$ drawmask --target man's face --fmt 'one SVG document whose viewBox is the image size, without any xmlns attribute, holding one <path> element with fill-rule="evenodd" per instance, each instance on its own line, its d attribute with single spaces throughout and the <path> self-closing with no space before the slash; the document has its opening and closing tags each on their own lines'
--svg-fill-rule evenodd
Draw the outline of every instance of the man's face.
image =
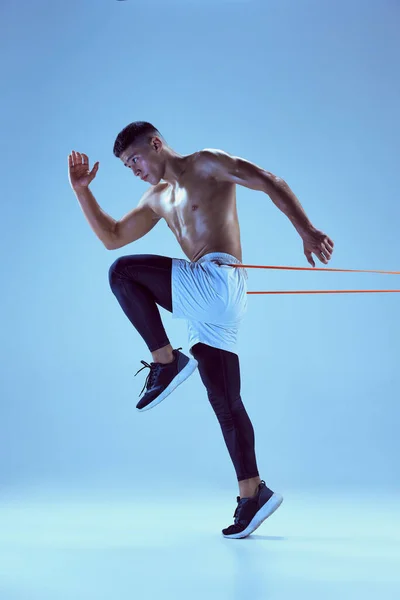
<svg viewBox="0 0 400 600">
<path fill-rule="evenodd" d="M 162 145 L 161 141 L 154 137 L 150 144 L 132 144 L 121 154 L 120 158 L 125 166 L 130 169 L 131 169 L 135 176 L 139 177 L 152 185 L 157 185 L 160 181 L 162 176 L 160 160 Z"/>
</svg>

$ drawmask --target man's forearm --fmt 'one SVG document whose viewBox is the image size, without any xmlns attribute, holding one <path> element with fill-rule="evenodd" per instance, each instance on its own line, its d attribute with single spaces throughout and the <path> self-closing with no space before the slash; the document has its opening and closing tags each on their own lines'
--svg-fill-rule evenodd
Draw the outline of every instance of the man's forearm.
<svg viewBox="0 0 400 600">
<path fill-rule="evenodd" d="M 274 203 L 290 220 L 300 235 L 304 232 L 314 228 L 297 198 L 286 182 L 279 178 L 275 178 L 272 187 L 270 182 L 268 189 L 268 194 Z"/>
<path fill-rule="evenodd" d="M 85 216 L 91 227 L 97 236 L 107 248 L 111 249 L 115 240 L 114 237 L 116 222 L 113 218 L 103 211 L 95 199 L 90 189 L 88 188 L 76 188 L 74 191 Z"/>
</svg>

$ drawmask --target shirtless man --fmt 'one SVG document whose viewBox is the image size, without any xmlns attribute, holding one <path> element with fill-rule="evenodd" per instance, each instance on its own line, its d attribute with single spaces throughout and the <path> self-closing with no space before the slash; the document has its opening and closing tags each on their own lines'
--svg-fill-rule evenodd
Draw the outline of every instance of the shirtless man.
<svg viewBox="0 0 400 600">
<path fill-rule="evenodd" d="M 100 208 L 88 187 L 98 172 L 99 162 L 90 170 L 88 156 L 73 151 L 69 158 L 69 174 L 70 182 L 89 224 L 108 250 L 121 248 L 147 234 L 161 219 L 165 220 L 189 260 L 153 255 L 131 255 L 118 258 L 109 269 L 109 284 L 123 311 L 146 343 L 153 359 L 151 364 L 141 361 L 150 371 L 145 384 L 146 391 L 136 408 L 141 412 L 154 407 L 163 400 L 197 368 L 219 422 L 237 476 L 239 491 L 233 525 L 221 531 L 226 538 L 245 538 L 281 505 L 282 495 L 272 492 L 260 478 L 256 462 L 254 429 L 240 397 L 240 371 L 237 350 L 237 332 L 247 308 L 247 275 L 244 269 L 233 267 L 243 261 L 236 204 L 236 184 L 265 192 L 279 209 L 287 215 L 301 237 L 308 262 L 314 267 L 313 252 L 324 265 L 330 260 L 334 245 L 331 239 L 312 225 L 299 202 L 285 181 L 250 162 L 220 150 L 205 149 L 183 157 L 173 150 L 154 126 L 146 122 L 136 122 L 127 126 L 117 135 L 113 152 L 134 175 L 151 184 L 136 207 L 119 221 L 113 219 Z M 188 324 L 190 358 L 171 346 L 163 325 L 157 304 L 171 312 L 174 317 L 186 319 Z"/>
</svg>

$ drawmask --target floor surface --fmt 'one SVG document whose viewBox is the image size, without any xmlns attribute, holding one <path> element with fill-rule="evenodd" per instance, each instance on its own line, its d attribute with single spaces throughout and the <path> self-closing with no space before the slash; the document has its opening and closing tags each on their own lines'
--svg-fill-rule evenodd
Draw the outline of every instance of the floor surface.
<svg viewBox="0 0 400 600">
<path fill-rule="evenodd" d="M 220 530 L 232 523 L 237 498 L 224 492 L 217 494 L 205 490 L 177 495 L 170 492 L 150 489 L 145 497 L 132 492 L 86 494 L 77 490 L 65 492 L 44 490 L 8 494 L 0 500 L 0 600 L 155 600 L 161 598 L 165 600 L 282 600 L 287 599 L 400 600 L 400 494 L 378 492 L 367 495 L 363 493 L 282 492 L 284 503 L 253 535 L 243 540 L 229 540 L 222 537 Z"/>
</svg>

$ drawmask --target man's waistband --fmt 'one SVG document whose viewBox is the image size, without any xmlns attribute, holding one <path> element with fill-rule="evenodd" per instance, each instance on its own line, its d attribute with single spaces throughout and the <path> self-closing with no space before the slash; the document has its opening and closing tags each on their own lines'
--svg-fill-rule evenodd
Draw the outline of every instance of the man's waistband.
<svg viewBox="0 0 400 600">
<path fill-rule="evenodd" d="M 220 263 L 221 265 L 238 264 L 242 263 L 234 256 L 227 253 L 215 252 L 213 253 L 209 253 L 204 255 L 196 262 L 200 264 L 207 261 L 214 261 Z M 240 272 L 247 280 L 249 274 L 245 268 L 235 269 L 235 270 Z"/>
<path fill-rule="evenodd" d="M 196 262 L 201 263 L 207 261 L 219 261 L 223 264 L 240 264 L 240 261 L 235 257 L 227 253 L 216 252 L 210 253 L 204 255 Z"/>
</svg>

